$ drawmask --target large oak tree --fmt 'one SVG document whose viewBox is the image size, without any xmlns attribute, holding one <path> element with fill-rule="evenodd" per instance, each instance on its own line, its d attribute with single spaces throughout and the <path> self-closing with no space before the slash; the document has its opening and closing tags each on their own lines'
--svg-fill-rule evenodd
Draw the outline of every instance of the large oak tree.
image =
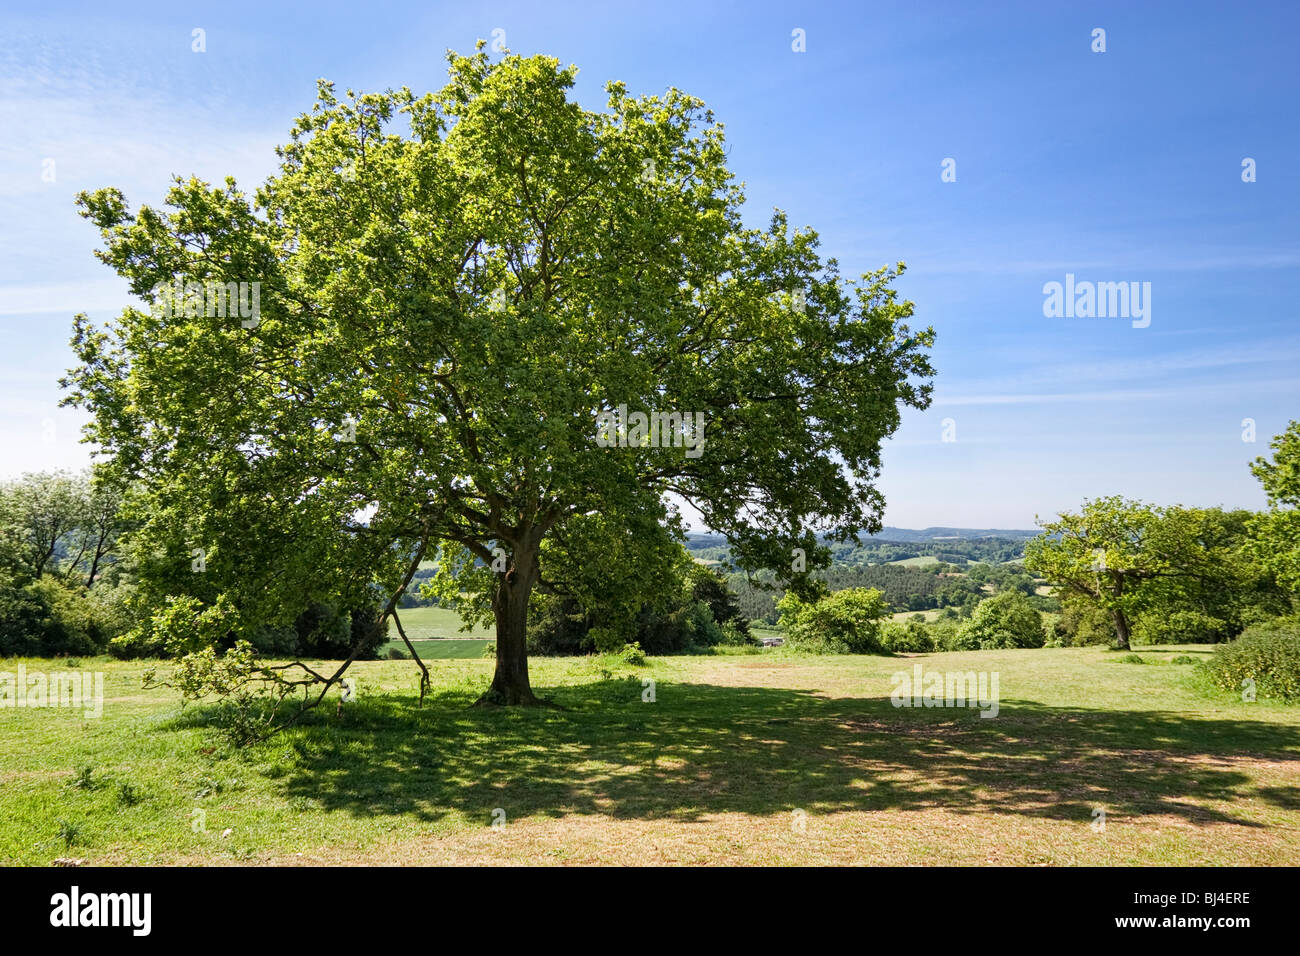
<svg viewBox="0 0 1300 956">
<path fill-rule="evenodd" d="M 80 204 L 106 240 L 100 255 L 146 304 L 100 329 L 77 317 L 69 399 L 95 412 L 89 432 L 124 478 L 150 489 L 149 525 L 187 562 L 190 549 L 203 552 L 206 571 L 247 615 L 272 615 L 280 604 L 302 607 L 301 589 L 364 589 L 379 581 L 394 602 L 423 557 L 474 556 L 496 624 L 496 671 L 487 699 L 511 704 L 532 703 L 524 636 L 529 596 L 544 577 L 540 556 L 573 540 L 598 561 L 601 538 L 671 528 L 676 500 L 695 506 L 747 567 L 817 567 L 819 531 L 836 538 L 878 530 L 884 501 L 875 487 L 882 439 L 898 428 L 901 406 L 928 406 L 932 330 L 909 330 L 913 307 L 892 288 L 902 264 L 847 281 L 819 253 L 816 233 L 792 229 L 779 211 L 762 230 L 741 222 L 742 191 L 727 169 L 722 129 L 698 100 L 675 90 L 638 98 L 611 82 L 604 111 L 586 110 L 569 97 L 576 71 L 546 57 L 488 59 L 481 46 L 474 56 L 449 55 L 449 84 L 428 96 L 403 90 L 340 97 L 323 81 L 315 107 L 295 123 L 278 172 L 249 198 L 229 179 L 223 188 L 178 178 L 161 209 L 132 210 L 114 188 L 82 195 Z M 618 409 L 703 415 L 703 447 L 604 447 L 597 441 L 599 415 Z M 259 283 L 256 315 L 213 307 L 210 283 Z"/>
</svg>

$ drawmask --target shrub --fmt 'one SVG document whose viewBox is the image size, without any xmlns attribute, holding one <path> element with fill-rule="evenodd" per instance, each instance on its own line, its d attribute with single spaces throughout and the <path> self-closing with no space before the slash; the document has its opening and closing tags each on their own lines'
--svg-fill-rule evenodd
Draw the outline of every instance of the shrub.
<svg viewBox="0 0 1300 956">
<path fill-rule="evenodd" d="M 162 638 L 156 638 L 150 630 L 144 627 L 137 627 L 115 638 L 108 644 L 107 651 L 111 656 L 121 659 L 159 658 L 166 655 Z"/>
<path fill-rule="evenodd" d="M 302 611 L 289 627 L 267 629 L 248 634 L 247 638 L 259 653 L 265 656 L 292 657 L 312 657 L 324 659 L 342 659 L 350 655 L 354 646 L 360 646 L 355 659 L 366 660 L 379 658 L 382 647 L 388 642 L 389 624 L 387 619 L 380 623 L 381 608 L 374 605 L 347 610 L 328 603 L 315 602 Z"/>
<path fill-rule="evenodd" d="M 588 632 L 597 653 L 606 654 L 617 653 L 626 642 L 622 635 L 616 629 L 598 626 L 590 628 Z"/>
<path fill-rule="evenodd" d="M 935 641 L 924 621 L 912 619 L 906 622 L 890 622 L 885 625 L 882 632 L 882 644 L 889 651 L 900 653 L 908 652 L 915 653 L 923 653 L 935 650 Z"/>
<path fill-rule="evenodd" d="M 52 575 L 46 575 L 19 587 L 11 576 L 0 580 L 0 654 L 19 656 L 93 655 L 102 652 L 110 639 L 118 634 L 129 622 L 126 613 L 120 602 L 121 592 L 107 586 L 88 590 L 80 585 L 68 583 Z"/>
<path fill-rule="evenodd" d="M 804 601 L 792 591 L 787 593 L 778 604 L 787 638 L 792 647 L 817 653 L 882 653 L 885 649 L 881 641 L 882 620 L 889 611 L 882 592 L 876 589 L 852 588 L 835 592 L 812 603 Z"/>
<path fill-rule="evenodd" d="M 1021 591 L 1005 591 L 983 601 L 977 606 L 970 620 L 963 628 L 959 640 L 963 649 L 973 649 L 972 645 L 981 649 L 1038 648 L 1043 647 L 1047 636 L 1039 613 Z"/>
<path fill-rule="evenodd" d="M 961 625 L 955 614 L 951 617 L 942 616 L 928 626 L 928 631 L 937 651 L 950 651 L 963 649 L 957 646 L 959 636 L 961 632 Z"/>
<path fill-rule="evenodd" d="M 747 622 L 743 629 L 735 620 L 729 620 L 718 624 L 721 635 L 720 644 L 730 646 L 756 646 L 760 642 L 750 633 Z"/>
<path fill-rule="evenodd" d="M 1218 646 L 1206 666 L 1212 683 L 1219 688 L 1236 693 L 1242 692 L 1244 682 L 1253 681 L 1257 696 L 1288 701 L 1300 700 L 1300 621 L 1290 618 L 1253 626 L 1234 641 Z"/>
<path fill-rule="evenodd" d="M 968 651 L 981 649 L 977 633 L 970 629 L 969 621 L 948 630 L 945 636 L 944 649 L 950 651 Z"/>
<path fill-rule="evenodd" d="M 646 656 L 639 643 L 633 642 L 624 644 L 619 654 L 620 658 L 626 663 L 635 666 L 644 665 L 646 661 Z"/>
</svg>

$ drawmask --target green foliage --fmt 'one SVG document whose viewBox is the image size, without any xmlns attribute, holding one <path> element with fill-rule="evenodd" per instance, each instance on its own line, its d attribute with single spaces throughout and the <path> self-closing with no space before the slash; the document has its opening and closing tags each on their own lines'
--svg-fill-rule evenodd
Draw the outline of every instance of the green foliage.
<svg viewBox="0 0 1300 956">
<path fill-rule="evenodd" d="M 1115 643 L 1116 633 L 1113 615 L 1105 609 L 1090 601 L 1074 595 L 1063 601 L 1061 613 L 1053 625 L 1052 643 L 1056 646 L 1068 646 L 1109 645 Z"/>
<path fill-rule="evenodd" d="M 1199 614 L 1199 618 L 1183 617 L 1181 626 L 1222 639 L 1237 634 L 1248 621 L 1262 613 L 1280 613 L 1288 606 L 1267 569 L 1252 557 L 1249 535 L 1250 519 L 1248 512 L 1174 507 L 1160 508 L 1112 496 L 1086 502 L 1078 514 L 1063 514 L 1055 521 L 1043 523 L 1044 534 L 1027 544 L 1025 565 L 1059 587 L 1063 601 L 1082 601 L 1108 612 L 1115 622 L 1117 645 L 1128 647 L 1135 623 L 1146 615 L 1149 632 L 1159 632 L 1158 620 L 1170 618 L 1177 610 Z"/>
<path fill-rule="evenodd" d="M 58 838 L 63 844 L 65 849 L 69 849 L 80 842 L 82 838 L 82 825 L 61 818 L 58 822 Z"/>
<path fill-rule="evenodd" d="M 686 574 L 692 599 L 707 606 L 711 620 L 717 624 L 722 633 L 710 643 L 749 643 L 749 620 L 741 611 L 737 596 L 723 576 L 705 566 L 692 562 Z"/>
<path fill-rule="evenodd" d="M 240 628 L 238 616 L 230 600 L 223 595 L 213 605 L 205 605 L 196 598 L 188 596 L 167 598 L 145 623 L 110 644 L 110 652 L 119 657 L 152 656 L 180 656 L 230 645 Z"/>
<path fill-rule="evenodd" d="M 68 785 L 74 789 L 91 791 L 99 789 L 101 785 L 99 780 L 95 776 L 95 771 L 93 765 L 82 765 L 78 770 Z"/>
<path fill-rule="evenodd" d="M 1229 623 L 1196 610 L 1182 609 L 1170 611 L 1158 609 L 1152 609 L 1141 614 L 1136 621 L 1134 630 L 1135 644 L 1177 644 L 1214 643 L 1228 639 L 1231 635 Z"/>
<path fill-rule="evenodd" d="M 814 602 L 806 602 L 791 590 L 778 603 L 781 619 L 789 644 L 796 649 L 819 653 L 881 653 L 885 651 L 882 641 L 882 622 L 888 613 L 888 606 L 879 590 L 872 589 L 846 589 L 826 596 Z"/>
<path fill-rule="evenodd" d="M 530 612 L 527 643 L 532 654 L 617 653 L 630 637 L 650 655 L 680 653 L 724 644 L 738 646 L 756 643 L 749 633 L 749 622 L 740 612 L 735 597 L 716 573 L 691 561 L 677 548 L 680 559 L 662 567 L 662 576 L 655 577 L 659 594 L 644 596 L 640 586 L 629 593 L 645 599 L 638 610 L 626 603 L 611 604 L 588 592 L 583 598 L 592 604 L 586 608 L 574 594 L 543 594 L 535 597 Z M 561 581 L 571 580 L 562 567 L 557 573 Z M 626 610 L 634 611 L 630 621 Z"/>
<path fill-rule="evenodd" d="M 1300 619 L 1286 618 L 1251 627 L 1235 640 L 1217 647 L 1206 666 L 1212 682 L 1218 688 L 1237 694 L 1242 693 L 1244 682 L 1252 681 L 1258 697 L 1293 702 L 1300 700 Z"/>
<path fill-rule="evenodd" d="M 887 622 L 882 630 L 882 644 L 887 651 L 901 653 L 905 652 L 916 653 L 930 652 L 936 649 L 935 640 L 924 621 L 910 620 L 906 622 Z"/>
<path fill-rule="evenodd" d="M 1300 422 L 1292 421 L 1281 435 L 1276 436 L 1269 445 L 1274 453 L 1271 460 L 1261 456 L 1252 465 L 1252 472 L 1260 481 L 1267 496 L 1270 510 L 1251 518 L 1252 551 L 1266 569 L 1274 575 L 1279 584 L 1293 594 L 1300 592 Z"/>
<path fill-rule="evenodd" d="M 719 644 L 726 646 L 740 647 L 755 646 L 758 642 L 747 626 L 743 630 L 737 621 L 729 620 L 718 625 L 720 633 Z"/>
<path fill-rule="evenodd" d="M 1047 638 L 1040 614 L 1025 595 L 1019 591 L 1009 591 L 994 596 L 980 603 L 975 610 L 971 619 L 961 629 L 958 649 L 986 649 L 1035 648 L 1044 646 Z"/>
<path fill-rule="evenodd" d="M 121 497 L 108 483 L 63 473 L 29 474 L 16 481 L 0 483 L 0 653 L 40 656 L 101 653 L 108 642 L 132 624 L 128 605 L 133 589 L 122 578 L 115 548 L 123 525 L 118 513 Z"/>
<path fill-rule="evenodd" d="M 118 590 L 106 586 L 89 589 L 49 573 L 24 585 L 18 585 L 12 577 L 0 570 L 0 655 L 49 656 L 76 654 L 91 655 L 101 653 L 109 642 L 127 627 L 130 619 Z"/>
<path fill-rule="evenodd" d="M 603 549 L 661 547 L 637 529 L 668 522 L 668 495 L 686 497 L 729 537 L 737 564 L 792 575 L 790 549 L 803 546 L 813 567 L 825 554 L 812 529 L 826 526 L 836 540 L 879 529 L 884 500 L 875 487 L 882 441 L 899 427 L 902 408 L 929 405 L 933 330 L 909 327 L 914 308 L 894 288 L 902 263 L 847 278 L 818 252 L 819 238 L 776 212 L 765 229 L 746 226 L 721 127 L 701 101 L 677 90 L 637 98 L 612 81 L 604 110 L 586 110 L 570 97 L 577 71 L 545 56 L 492 58 L 449 54 L 448 84 L 424 96 L 405 89 L 344 95 L 322 80 L 314 108 L 294 122 L 277 171 L 250 197 L 233 182 L 176 181 L 160 208 L 132 209 L 117 188 L 82 193 L 78 206 L 104 237 L 99 255 L 149 306 L 127 309 L 103 329 L 76 317 L 68 401 L 91 411 L 88 437 L 105 449 L 117 478 L 145 481 L 139 547 L 147 608 L 187 594 L 209 605 L 227 594 L 247 622 L 279 628 L 313 605 L 364 607 L 376 587 L 395 597 L 424 556 L 462 547 L 476 559 L 457 593 L 497 613 L 499 654 L 518 657 L 514 636 L 545 566 Z M 624 640 L 652 588 L 625 578 L 617 558 L 568 575 L 579 606 Z M 703 446 L 610 447 L 599 442 L 599 416 L 619 407 L 703 420 Z M 177 284 L 260 283 L 259 315 L 248 318 L 173 300 Z M 611 594 L 598 610 L 587 598 L 594 578 Z M 203 574 L 189 570 L 194 549 L 207 555 Z M 526 685 L 505 695 L 528 703 Z M 498 667 L 499 680 L 527 669 Z"/>
<path fill-rule="evenodd" d="M 1022 556 L 1023 539 L 993 535 L 939 541 L 925 540 L 895 540 L 888 536 L 902 533 L 900 529 L 886 529 L 880 535 L 865 536 L 860 543 L 826 541 L 833 567 L 865 567 L 931 555 L 948 566 L 941 570 L 954 571 L 970 562 L 984 562 L 995 566 Z M 686 544 L 696 558 L 730 564 L 730 549 L 725 536 L 708 534 L 692 534 Z M 935 565 L 926 569 L 936 573 L 942 569 Z"/>
<path fill-rule="evenodd" d="M 978 583 L 965 574 L 938 570 L 942 565 L 921 568 L 898 565 L 848 566 L 836 564 L 814 574 L 814 579 L 823 582 L 831 592 L 851 588 L 874 588 L 881 591 L 891 606 L 901 610 L 924 610 L 949 606 L 974 605 L 981 596 Z M 739 607 L 750 618 L 774 624 L 779 616 L 776 605 L 783 591 L 772 586 L 776 578 L 770 573 L 756 575 L 753 580 L 741 573 L 731 573 L 726 580 L 738 596 Z M 1022 572 L 1012 572 L 1030 581 Z"/>
<path fill-rule="evenodd" d="M 632 642 L 624 645 L 619 654 L 621 660 L 625 663 L 636 666 L 643 665 L 646 663 L 646 656 L 639 643 Z"/>
<path fill-rule="evenodd" d="M 274 728 L 279 709 L 285 699 L 309 682 L 289 680 L 282 669 L 269 667 L 260 661 L 254 647 L 246 640 L 238 640 L 222 654 L 214 643 L 195 648 L 198 638 L 172 635 L 166 628 L 177 622 L 191 621 L 207 640 L 214 641 L 229 623 L 224 609 L 217 607 L 197 611 L 183 600 L 173 603 L 165 612 L 166 623 L 159 633 L 168 649 L 190 648 L 178 658 L 167 680 L 159 680 L 155 668 L 144 672 L 144 687 L 172 687 L 179 691 L 184 703 L 216 698 L 218 705 L 219 729 L 233 742 L 241 745 L 263 738 Z"/>
<path fill-rule="evenodd" d="M 588 635 L 592 642 L 596 652 L 600 654 L 614 654 L 624 645 L 622 635 L 611 627 L 595 626 L 589 629 Z"/>
<path fill-rule="evenodd" d="M 327 659 L 344 659 L 355 650 L 357 659 L 375 659 L 379 649 L 389 640 L 389 624 L 387 619 L 381 620 L 382 610 L 373 604 L 348 611 L 324 604 L 314 604 L 306 609 L 293 624 L 296 638 L 291 647 L 282 650 L 283 656 L 313 657 Z"/>
<path fill-rule="evenodd" d="M 926 627 L 937 651 L 952 651 L 970 649 L 974 648 L 961 646 L 965 631 L 958 619 L 941 617 Z"/>
<path fill-rule="evenodd" d="M 573 654 L 588 653 L 594 650 L 594 639 L 590 633 L 591 627 L 586 614 L 574 597 L 543 593 L 534 596 L 530 605 L 527 633 L 528 650 L 530 654 Z"/>
<path fill-rule="evenodd" d="M 88 589 L 111 565 L 117 541 L 125 526 L 121 510 L 123 497 L 120 487 L 103 475 L 93 478 L 88 474 L 52 473 L 25 474 L 20 480 L 0 483 L 0 564 L 32 581 L 48 574 L 68 583 L 79 583 Z"/>
</svg>

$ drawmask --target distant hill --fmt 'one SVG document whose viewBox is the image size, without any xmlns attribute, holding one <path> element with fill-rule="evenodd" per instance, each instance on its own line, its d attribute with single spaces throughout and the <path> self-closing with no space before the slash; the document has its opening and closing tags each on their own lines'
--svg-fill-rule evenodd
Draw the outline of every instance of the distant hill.
<svg viewBox="0 0 1300 956">
<path fill-rule="evenodd" d="M 984 529 L 933 527 L 918 530 L 885 526 L 879 534 L 867 537 L 863 540 L 882 542 L 932 542 L 950 540 L 967 540 L 983 538 L 1001 538 L 1015 540 L 1025 540 L 1036 537 L 1041 533 L 1036 530 Z M 688 537 L 689 546 L 693 549 L 727 546 L 726 536 L 711 533 L 691 532 Z"/>
<path fill-rule="evenodd" d="M 928 541 L 973 539 L 994 537 L 1018 540 L 1025 540 L 1036 537 L 1042 532 L 1038 530 L 984 529 L 934 527 L 918 530 L 885 526 L 879 534 L 872 536 L 874 540 L 891 541 Z"/>
</svg>

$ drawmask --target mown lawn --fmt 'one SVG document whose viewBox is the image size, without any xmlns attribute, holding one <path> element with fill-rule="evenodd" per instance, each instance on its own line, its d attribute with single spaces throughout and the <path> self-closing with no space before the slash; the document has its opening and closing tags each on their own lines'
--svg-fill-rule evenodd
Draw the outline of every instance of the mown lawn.
<svg viewBox="0 0 1300 956">
<path fill-rule="evenodd" d="M 1205 648 L 1139 648 L 1142 665 L 1097 648 L 954 653 L 891 658 L 807 657 L 780 650 L 654 659 L 639 668 L 607 658 L 533 660 L 533 683 L 561 706 L 520 711 L 469 708 L 490 677 L 489 660 L 433 660 L 434 694 L 416 709 L 416 670 L 408 660 L 356 664 L 359 697 L 339 710 L 334 698 L 305 725 L 253 746 L 232 747 L 208 724 L 212 710 L 180 704 L 173 691 L 140 689 L 141 663 L 82 661 L 106 674 L 104 716 L 95 720 L 65 709 L 0 709 L 0 862 L 43 865 L 68 856 L 93 864 L 515 863 L 1149 864 L 1300 864 L 1300 708 L 1202 695 L 1195 667 L 1170 663 L 1178 655 L 1205 656 Z M 997 671 L 1001 713 L 988 720 L 974 710 L 894 708 L 890 675 L 919 663 L 928 671 Z M 28 672 L 64 665 L 28 660 Z M 654 680 L 654 703 L 643 701 L 646 679 Z"/>
</svg>

